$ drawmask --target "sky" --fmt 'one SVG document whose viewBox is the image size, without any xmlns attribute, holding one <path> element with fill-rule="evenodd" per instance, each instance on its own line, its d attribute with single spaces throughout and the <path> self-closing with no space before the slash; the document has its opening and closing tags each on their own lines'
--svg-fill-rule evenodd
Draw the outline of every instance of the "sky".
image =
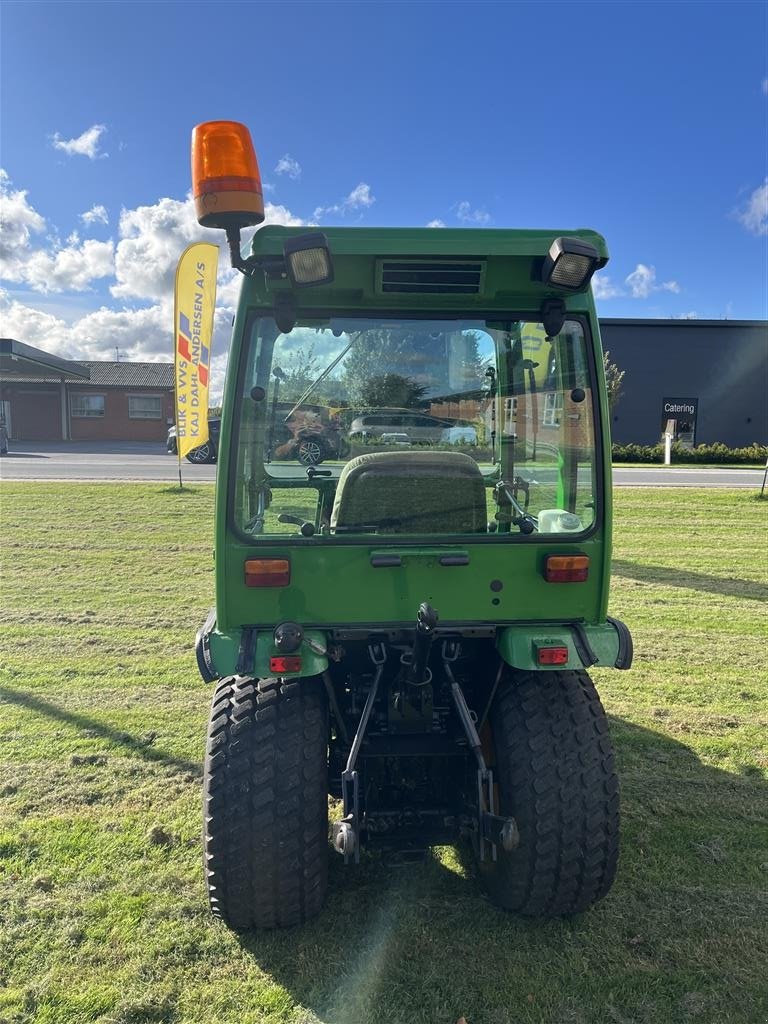
<svg viewBox="0 0 768 1024">
<path fill-rule="evenodd" d="M 0 334 L 69 358 L 159 360 L 172 358 L 174 271 L 183 248 L 198 239 L 222 244 L 211 391 L 220 394 L 238 285 L 222 235 L 197 226 L 190 200 L 190 136 L 193 125 L 214 118 L 243 121 L 251 129 L 264 183 L 267 223 L 570 229 L 590 227 L 606 236 L 612 259 L 593 284 L 601 317 L 765 319 L 768 310 L 768 5 L 762 2 L 424 2 L 146 2 L 51 3 L 3 0 L 0 15 Z"/>
</svg>

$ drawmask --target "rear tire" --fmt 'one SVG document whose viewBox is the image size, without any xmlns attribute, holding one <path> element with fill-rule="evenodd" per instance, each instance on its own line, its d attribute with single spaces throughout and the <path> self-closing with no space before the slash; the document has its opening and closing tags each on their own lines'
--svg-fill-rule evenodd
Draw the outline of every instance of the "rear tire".
<svg viewBox="0 0 768 1024">
<path fill-rule="evenodd" d="M 327 793 L 327 752 L 328 730 L 326 696 L 319 678 L 283 680 L 230 677 L 219 682 L 212 703 L 204 771 L 204 860 L 211 912 L 235 930 L 268 929 L 296 925 L 320 912 L 327 888 L 328 824 Z"/>
<path fill-rule="evenodd" d="M 584 672 L 546 672 L 516 673 L 496 697 L 490 716 L 495 752 L 495 779 L 498 783 L 500 814 L 515 816 L 520 834 L 520 845 L 510 853 L 499 848 L 497 862 L 480 862 L 480 875 L 492 899 L 502 907 L 532 916 L 552 917 L 583 911 L 607 894 L 615 877 L 619 845 L 619 791 L 606 715 L 590 677 Z"/>
</svg>

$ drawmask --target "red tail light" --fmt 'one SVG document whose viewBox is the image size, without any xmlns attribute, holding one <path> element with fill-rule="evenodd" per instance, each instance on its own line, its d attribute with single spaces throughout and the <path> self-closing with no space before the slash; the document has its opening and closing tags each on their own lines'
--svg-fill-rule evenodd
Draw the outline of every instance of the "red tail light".
<svg viewBox="0 0 768 1024">
<path fill-rule="evenodd" d="M 250 587 L 282 587 L 290 584 L 290 562 L 286 559 L 247 559 L 244 564 L 245 586 Z"/>
<path fill-rule="evenodd" d="M 587 581 L 589 569 L 589 557 L 585 555 L 550 555 L 545 560 L 545 578 L 547 582 L 555 583 L 582 582 Z"/>
<path fill-rule="evenodd" d="M 563 665 L 567 663 L 569 654 L 567 646 L 553 646 L 551 647 L 539 647 L 537 653 L 538 665 Z"/>
<path fill-rule="evenodd" d="M 274 656 L 270 658 L 270 672 L 279 675 L 301 671 L 302 665 L 302 659 L 298 656 Z"/>
</svg>

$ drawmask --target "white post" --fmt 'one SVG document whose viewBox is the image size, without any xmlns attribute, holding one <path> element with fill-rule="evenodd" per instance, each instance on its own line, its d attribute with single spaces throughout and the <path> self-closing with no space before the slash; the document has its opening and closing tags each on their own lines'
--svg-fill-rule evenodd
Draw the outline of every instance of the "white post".
<svg viewBox="0 0 768 1024">
<path fill-rule="evenodd" d="M 672 434 L 668 432 L 665 432 L 664 437 L 665 448 L 664 453 L 664 465 L 671 465 L 671 454 Z"/>
<path fill-rule="evenodd" d="M 68 409 L 67 390 L 63 374 L 60 380 L 60 400 L 61 422 L 62 440 L 69 440 L 68 417 Z"/>
</svg>

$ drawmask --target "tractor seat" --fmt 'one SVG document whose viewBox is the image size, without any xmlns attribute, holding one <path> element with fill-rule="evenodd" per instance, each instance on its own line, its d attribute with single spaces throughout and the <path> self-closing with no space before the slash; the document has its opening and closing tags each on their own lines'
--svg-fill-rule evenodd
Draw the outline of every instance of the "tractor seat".
<svg viewBox="0 0 768 1024">
<path fill-rule="evenodd" d="M 331 519 L 331 529 L 338 533 L 359 532 L 427 534 L 440 533 L 485 533 L 487 528 L 487 512 L 484 480 L 477 464 L 468 454 L 450 452 L 405 452 L 398 451 L 366 454 L 350 460 L 343 469 L 338 482 Z"/>
</svg>

